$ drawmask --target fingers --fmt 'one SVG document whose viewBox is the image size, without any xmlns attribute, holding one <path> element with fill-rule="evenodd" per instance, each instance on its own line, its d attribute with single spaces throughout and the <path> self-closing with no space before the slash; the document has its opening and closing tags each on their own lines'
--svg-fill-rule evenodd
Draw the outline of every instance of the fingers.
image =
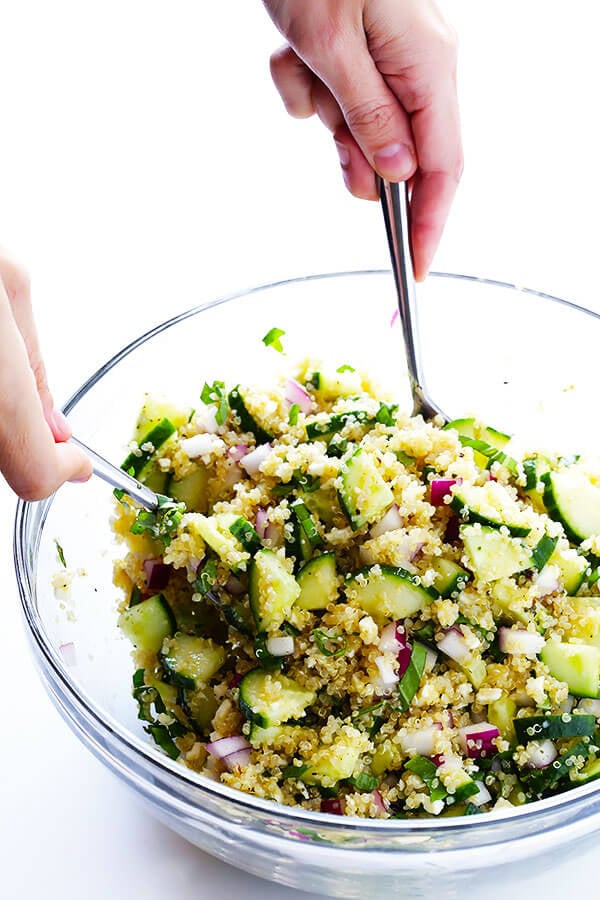
<svg viewBox="0 0 600 900">
<path fill-rule="evenodd" d="M 91 463 L 79 449 L 67 443 L 56 443 L 53 433 L 44 417 L 42 401 L 29 359 L 27 343 L 32 347 L 32 331 L 28 332 L 27 341 L 20 331 L 7 293 L 0 280 L 0 468 L 9 484 L 23 499 L 40 499 L 49 495 L 66 480 L 85 480 L 91 476 Z M 27 303 L 21 305 L 17 302 L 19 321 L 28 325 Z"/>
<path fill-rule="evenodd" d="M 312 72 L 297 55 L 292 48 L 286 45 L 274 52 L 271 57 L 270 64 L 271 74 L 276 87 L 279 92 L 288 113 L 297 118 L 307 118 L 313 115 L 315 111 L 312 94 L 314 76 Z"/>
</svg>

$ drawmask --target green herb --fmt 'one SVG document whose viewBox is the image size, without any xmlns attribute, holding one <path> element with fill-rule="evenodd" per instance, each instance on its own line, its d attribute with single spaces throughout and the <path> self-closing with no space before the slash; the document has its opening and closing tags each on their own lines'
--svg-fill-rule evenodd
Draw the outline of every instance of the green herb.
<svg viewBox="0 0 600 900">
<path fill-rule="evenodd" d="M 482 811 L 473 803 L 468 803 L 465 808 L 463 815 L 466 816 L 478 814 Z"/>
<path fill-rule="evenodd" d="M 314 372 L 306 382 L 305 385 L 307 387 L 312 388 L 315 390 L 319 390 L 321 381 L 321 376 L 319 372 Z"/>
<path fill-rule="evenodd" d="M 375 418 L 377 422 L 387 426 L 393 426 L 395 423 L 394 413 L 398 410 L 398 405 L 396 404 L 389 405 L 381 401 L 380 406 Z"/>
<path fill-rule="evenodd" d="M 187 421 L 188 425 L 190 423 L 195 413 L 195 408 L 192 408 L 189 414 Z"/>
<path fill-rule="evenodd" d="M 347 364 L 344 364 L 337 368 L 336 372 L 338 373 L 349 372 L 356 372 L 355 368 Z"/>
<path fill-rule="evenodd" d="M 349 783 L 359 791 L 370 792 L 377 788 L 379 784 L 379 780 L 374 776 L 367 773 L 360 773 L 359 775 L 345 779 Z"/>
<path fill-rule="evenodd" d="M 216 585 L 218 577 L 217 566 L 214 559 L 208 559 L 198 574 L 193 584 L 193 588 L 194 592 L 204 596 Z"/>
<path fill-rule="evenodd" d="M 536 488 L 538 480 L 537 475 L 537 458 L 526 458 L 522 463 L 526 481 L 524 488 L 525 491 L 530 491 Z"/>
<path fill-rule="evenodd" d="M 346 451 L 349 443 L 348 439 L 342 437 L 336 433 L 332 437 L 327 446 L 326 455 L 332 457 L 341 458 Z"/>
<path fill-rule="evenodd" d="M 239 516 L 228 529 L 241 544 L 243 549 L 253 554 L 262 548 L 262 543 L 258 534 L 252 525 L 244 517 Z"/>
<path fill-rule="evenodd" d="M 429 621 L 419 629 L 413 631 L 412 633 L 414 638 L 426 644 L 432 644 L 434 637 L 434 626 L 433 622 Z"/>
<path fill-rule="evenodd" d="M 114 488 L 113 493 L 114 497 L 120 502 L 122 502 L 122 499 L 125 494 L 126 493 L 124 489 Z"/>
<path fill-rule="evenodd" d="M 181 753 L 172 739 L 169 728 L 161 724 L 154 724 L 148 726 L 145 730 L 153 737 L 157 745 L 172 759 L 177 759 Z"/>
<path fill-rule="evenodd" d="M 562 779 L 569 775 L 579 755 L 585 759 L 591 755 L 590 744 L 582 741 L 577 743 L 556 759 L 546 768 L 539 770 L 522 770 L 520 776 L 524 784 L 539 797 L 548 790 L 555 788 Z"/>
<path fill-rule="evenodd" d="M 170 498 L 157 493 L 158 506 L 155 511 L 142 509 L 138 511 L 136 518 L 129 531 L 135 535 L 147 532 L 154 538 L 161 541 L 165 546 L 169 545 L 176 532 L 185 510 L 185 504 L 175 502 Z"/>
<path fill-rule="evenodd" d="M 58 540 L 59 539 L 55 539 L 55 543 L 58 557 L 63 567 L 67 569 L 67 564 L 65 558 L 64 552 L 62 547 Z"/>
<path fill-rule="evenodd" d="M 407 710 L 419 687 L 425 664 L 426 656 L 426 648 L 421 644 L 414 640 L 410 660 L 407 668 L 398 685 L 398 693 L 401 705 L 403 710 Z"/>
<path fill-rule="evenodd" d="M 429 791 L 431 801 L 444 800 L 448 795 L 446 790 L 437 774 L 437 767 L 431 760 L 425 757 L 417 755 L 411 758 L 405 765 L 405 769 L 415 773 L 421 778 Z"/>
<path fill-rule="evenodd" d="M 343 656 L 347 650 L 347 642 L 343 635 L 333 635 L 319 628 L 312 632 L 315 641 L 321 653 L 327 657 L 337 658 Z M 334 645 L 338 645 L 336 650 Z"/>
<path fill-rule="evenodd" d="M 385 720 L 383 716 L 376 716 L 373 718 L 373 722 L 369 730 L 369 737 L 371 741 L 380 730 Z"/>
<path fill-rule="evenodd" d="M 281 626 L 281 630 L 288 634 L 292 636 L 297 636 L 301 633 L 300 630 L 288 622 L 284 622 Z"/>
<path fill-rule="evenodd" d="M 205 383 L 201 393 L 201 399 L 206 405 L 217 404 L 217 410 L 215 418 L 218 425 L 223 425 L 225 422 L 229 413 L 229 402 L 224 382 L 218 381 L 214 381 L 212 385 Z"/>
<path fill-rule="evenodd" d="M 409 467 L 415 464 L 416 460 L 415 457 L 413 457 L 401 450 L 395 452 L 395 455 L 398 461 L 402 463 L 404 466 Z"/>
<path fill-rule="evenodd" d="M 304 493 L 311 493 L 317 490 L 320 486 L 320 477 L 314 477 L 302 472 L 301 469 L 295 470 L 289 482 L 279 484 L 274 486 L 271 490 L 272 497 L 283 497 L 287 496 L 296 490 L 300 490 Z"/>
<path fill-rule="evenodd" d="M 294 778 L 298 779 L 310 769 L 310 765 L 308 764 L 297 765 L 291 764 L 283 769 L 281 773 L 281 778 L 284 779 Z"/>
<path fill-rule="evenodd" d="M 283 657 L 278 657 L 271 654 L 268 650 L 266 644 L 267 644 L 268 634 L 262 633 L 256 636 L 254 644 L 255 655 L 262 668 L 269 671 L 282 669 Z"/>
<path fill-rule="evenodd" d="M 282 343 L 280 339 L 285 335 L 285 331 L 278 328 L 274 327 L 262 338 L 263 343 L 268 347 L 271 347 L 278 352 L 282 353 L 284 352 Z"/>
<path fill-rule="evenodd" d="M 145 669 L 138 669 L 133 676 L 133 695 L 139 706 L 138 718 L 149 723 L 144 729 L 147 733 L 151 734 L 158 746 L 162 748 L 173 760 L 181 754 L 174 743 L 173 738 L 180 737 L 188 730 L 176 719 L 169 727 L 159 723 L 156 717 L 166 713 L 166 707 L 156 688 L 145 684 Z M 154 715 L 152 711 L 151 706 L 154 706 Z"/>
<path fill-rule="evenodd" d="M 531 560 L 533 567 L 540 571 L 544 568 L 555 550 L 558 540 L 558 536 L 552 537 L 545 533 L 541 538 L 532 552 Z"/>
<path fill-rule="evenodd" d="M 300 410 L 299 404 L 295 403 L 290 407 L 288 418 L 288 424 L 292 426 L 296 425 L 298 421 L 298 417 Z"/>
</svg>

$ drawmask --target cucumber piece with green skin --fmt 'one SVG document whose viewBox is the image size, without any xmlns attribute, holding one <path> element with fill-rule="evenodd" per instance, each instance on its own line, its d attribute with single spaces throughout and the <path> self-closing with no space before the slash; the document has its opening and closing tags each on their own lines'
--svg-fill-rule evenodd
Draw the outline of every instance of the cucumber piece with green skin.
<svg viewBox="0 0 600 900">
<path fill-rule="evenodd" d="M 236 536 L 231 533 L 231 527 L 238 518 L 237 514 L 224 512 L 208 516 L 197 514 L 190 517 L 188 527 L 197 531 L 209 547 L 216 552 L 223 562 L 234 571 L 244 570 L 251 555 L 244 548 Z"/>
<path fill-rule="evenodd" d="M 277 630 L 288 617 L 300 593 L 300 588 L 294 576 L 290 574 L 276 554 L 269 549 L 262 549 L 255 556 L 251 564 L 249 576 L 249 592 L 250 606 L 259 632 L 271 633 Z"/>
<path fill-rule="evenodd" d="M 532 564 L 530 551 L 517 539 L 500 531 L 496 528 L 474 524 L 460 526 L 459 533 L 464 546 L 466 562 L 469 568 L 476 576 L 479 581 L 487 583 L 508 577 L 530 568 Z"/>
<path fill-rule="evenodd" d="M 511 696 L 504 696 L 488 704 L 488 709 L 487 720 L 493 725 L 497 727 L 502 738 L 512 743 L 515 738 L 514 721 L 518 707 L 516 702 Z"/>
<path fill-rule="evenodd" d="M 552 555 L 549 560 L 549 564 L 558 566 L 560 573 L 560 581 L 564 590 L 568 596 L 574 596 L 582 585 L 586 577 L 586 571 L 588 567 L 588 561 L 573 548 L 566 549 L 557 549 Z"/>
<path fill-rule="evenodd" d="M 315 702 L 316 694 L 303 688 L 295 681 L 280 673 L 268 672 L 262 669 L 254 669 L 245 675 L 239 686 L 239 702 L 240 708 L 248 720 L 263 728 L 279 725 L 291 719 L 304 717 L 306 708 Z"/>
<path fill-rule="evenodd" d="M 133 436 L 133 440 L 139 444 L 144 443 L 144 436 L 156 425 L 164 419 L 169 419 L 177 430 L 189 421 L 189 411 L 177 407 L 168 401 L 147 395 L 139 412 Z"/>
<path fill-rule="evenodd" d="M 436 598 L 437 593 L 421 585 L 419 579 L 402 569 L 384 565 L 376 565 L 361 569 L 346 580 L 345 592 L 348 599 L 354 601 L 367 613 L 377 620 L 386 619 L 400 620 L 412 616 L 430 604 Z"/>
<path fill-rule="evenodd" d="M 310 512 L 302 499 L 298 498 L 290 504 L 290 509 L 313 549 L 317 549 L 323 545 L 323 540 L 313 519 Z"/>
<path fill-rule="evenodd" d="M 479 524 L 495 528 L 506 527 L 512 536 L 521 537 L 528 535 L 531 529 L 526 520 L 526 516 L 502 485 L 491 480 L 483 485 L 456 484 L 451 488 L 452 496 L 449 506 L 459 514 L 464 524 Z"/>
<path fill-rule="evenodd" d="M 237 539 L 245 550 L 253 554 L 262 548 L 262 544 L 259 535 L 251 524 L 241 515 L 229 526 L 229 530 Z"/>
<path fill-rule="evenodd" d="M 461 438 L 463 437 L 473 441 L 481 442 L 481 446 L 485 449 L 485 453 L 479 452 L 477 445 L 473 445 L 475 462 L 481 468 L 487 468 L 490 463 L 494 461 L 490 456 L 489 447 L 492 454 L 494 450 L 501 452 L 505 446 L 509 443 L 511 436 L 485 425 L 474 418 L 455 419 L 444 426 L 444 430 L 456 430 Z"/>
<path fill-rule="evenodd" d="M 208 498 L 207 494 L 208 482 L 208 473 L 206 467 L 200 466 L 177 481 L 172 475 L 169 479 L 164 492 L 174 500 L 184 503 L 188 512 L 206 513 L 208 508 Z"/>
<path fill-rule="evenodd" d="M 577 615 L 576 619 L 571 622 L 567 637 L 598 648 L 600 649 L 600 598 L 596 597 L 573 597 L 571 603 Z"/>
<path fill-rule="evenodd" d="M 352 530 L 357 530 L 380 519 L 385 512 L 394 502 L 394 496 L 390 487 L 379 473 L 375 459 L 365 452 L 362 448 L 358 448 L 343 465 L 340 474 L 342 485 L 338 493 L 341 505 L 350 522 Z"/>
<path fill-rule="evenodd" d="M 335 552 L 327 552 L 307 563 L 299 570 L 297 577 L 297 582 L 300 588 L 300 593 L 295 603 L 296 607 L 309 610 L 318 610 L 327 608 L 331 603 L 335 603 L 338 595 L 338 578 L 336 570 Z"/>
<path fill-rule="evenodd" d="M 164 418 L 151 427 L 138 441 L 139 451 L 129 453 L 121 465 L 122 469 L 145 483 L 144 475 L 147 466 L 151 472 L 151 462 L 156 452 L 176 431 L 175 425 L 168 418 Z M 143 449 L 147 444 L 152 449 Z"/>
<path fill-rule="evenodd" d="M 600 695 L 600 648 L 591 645 L 559 642 L 555 640 L 548 640 L 540 654 L 541 661 L 547 665 L 551 675 L 559 681 L 565 682 L 569 688 L 569 692 L 575 696 L 595 698 Z"/>
<path fill-rule="evenodd" d="M 454 561 L 438 557 L 432 561 L 430 567 L 435 570 L 436 575 L 433 581 L 432 586 L 440 596 L 446 598 L 457 592 L 461 592 L 471 578 L 471 574 Z"/>
<path fill-rule="evenodd" d="M 562 524 L 569 539 L 575 543 L 580 543 L 590 537 L 600 534 L 600 486 L 593 484 L 590 478 L 577 466 L 566 468 L 544 474 L 542 478 L 544 485 L 543 499 L 549 516 Z"/>
<path fill-rule="evenodd" d="M 211 686 L 202 683 L 197 689 L 193 690 L 184 688 L 182 692 L 183 709 L 193 725 L 196 732 L 203 736 L 208 735 L 211 730 L 212 720 L 217 710 L 219 703 Z"/>
<path fill-rule="evenodd" d="M 271 434 L 261 426 L 247 408 L 246 402 L 242 394 L 238 385 L 230 391 L 228 398 L 230 408 L 240 420 L 240 426 L 242 431 L 254 434 L 257 444 L 262 444 L 267 443 L 273 439 L 273 435 Z"/>
<path fill-rule="evenodd" d="M 157 653 L 161 648 L 164 640 L 175 632 L 176 625 L 175 618 L 163 594 L 157 594 L 126 610 L 120 615 L 118 622 L 120 629 L 138 649 Z"/>
<path fill-rule="evenodd" d="M 277 746 L 282 739 L 293 736 L 296 726 L 280 725 L 272 725 L 268 727 L 263 727 L 252 721 L 250 728 L 248 739 L 253 747 L 272 747 Z"/>
<path fill-rule="evenodd" d="M 294 572 L 297 572 L 300 566 L 311 559 L 313 555 L 313 548 L 304 530 L 296 519 L 293 516 L 288 529 L 286 529 L 285 543 L 286 555 L 294 560 Z"/>
<path fill-rule="evenodd" d="M 572 770 L 571 779 L 574 783 L 581 784 L 585 784 L 600 777 L 600 759 L 589 760 L 580 770 Z"/>
<path fill-rule="evenodd" d="M 547 739 L 554 740 L 582 736 L 590 736 L 594 733 L 596 721 L 594 716 L 579 714 L 573 715 L 565 714 L 559 715 L 526 716 L 515 718 L 513 724 L 517 739 L 520 744 L 526 744 L 531 741 L 538 741 Z"/>
<path fill-rule="evenodd" d="M 332 743 L 318 748 L 306 762 L 308 769 L 299 777 L 308 784 L 323 784 L 330 787 L 338 782 L 352 777 L 359 766 L 361 761 L 361 751 L 353 735 L 340 732 L 334 738 Z"/>
<path fill-rule="evenodd" d="M 166 642 L 165 651 L 160 655 L 163 665 L 171 680 L 182 687 L 192 690 L 198 690 L 209 681 L 224 664 L 226 657 L 225 649 L 210 639 L 178 632 Z"/>
<path fill-rule="evenodd" d="M 346 369 L 342 371 L 330 373 L 322 371 L 318 373 L 318 384 L 315 385 L 315 389 L 323 400 L 333 400 L 339 397 L 351 397 L 360 394 L 362 390 L 362 379 L 360 373 L 354 370 Z"/>
</svg>

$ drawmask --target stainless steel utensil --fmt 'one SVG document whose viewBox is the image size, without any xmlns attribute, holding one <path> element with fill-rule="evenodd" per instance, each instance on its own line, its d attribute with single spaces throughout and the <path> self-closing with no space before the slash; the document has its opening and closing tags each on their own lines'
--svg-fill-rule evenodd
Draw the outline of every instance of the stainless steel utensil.
<svg viewBox="0 0 600 900">
<path fill-rule="evenodd" d="M 410 238 L 408 188 L 406 183 L 396 184 L 378 178 L 380 199 L 384 217 L 391 261 L 397 292 L 398 307 L 403 336 L 411 391 L 413 402 L 413 415 L 422 415 L 426 420 L 438 416 L 448 423 L 449 418 L 433 401 L 428 395 L 422 367 L 418 334 L 418 315 L 414 274 Z"/>
<path fill-rule="evenodd" d="M 124 491 L 133 499 L 148 510 L 156 510 L 158 506 L 158 497 L 153 491 L 128 474 L 123 470 L 117 467 L 75 437 L 71 437 L 71 442 L 83 450 L 92 462 L 94 473 L 113 487 Z"/>
</svg>

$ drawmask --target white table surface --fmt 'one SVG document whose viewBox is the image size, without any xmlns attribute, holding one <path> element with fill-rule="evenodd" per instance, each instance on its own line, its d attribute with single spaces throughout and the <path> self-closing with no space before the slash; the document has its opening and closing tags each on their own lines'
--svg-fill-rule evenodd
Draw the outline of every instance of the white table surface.
<svg viewBox="0 0 600 900">
<path fill-rule="evenodd" d="M 94 2 L 20 0 L 3 6 L 1 51 L 0 240 L 26 262 L 32 274 L 37 318 L 55 396 L 62 402 L 105 359 L 143 329 L 201 301 L 252 284 L 303 273 L 387 265 L 378 209 L 344 195 L 333 148 L 317 123 L 288 121 L 268 78 L 267 56 L 279 40 L 257 0 L 204 3 L 200 0 L 106 0 Z M 436 263 L 437 269 L 483 274 L 548 290 L 600 309 L 597 268 L 600 139 L 596 125 L 599 72 L 590 3 L 539 0 L 474 3 L 464 0 L 448 0 L 443 4 L 461 37 L 460 83 L 466 155 L 465 177 Z M 70 733 L 46 698 L 28 652 L 22 628 L 11 554 L 13 497 L 0 482 L 0 562 L 6 574 L 2 615 L 3 684 L 0 735 L 0 895 L 4 898 L 126 898 L 142 890 L 146 900 L 239 895 L 250 899 L 311 897 L 249 877 L 201 853 L 151 819 Z M 531 874 L 537 895 L 559 900 L 572 884 L 596 890 L 591 854 Z M 483 881 L 481 894 L 490 900 L 502 897 L 502 886 Z"/>
</svg>

